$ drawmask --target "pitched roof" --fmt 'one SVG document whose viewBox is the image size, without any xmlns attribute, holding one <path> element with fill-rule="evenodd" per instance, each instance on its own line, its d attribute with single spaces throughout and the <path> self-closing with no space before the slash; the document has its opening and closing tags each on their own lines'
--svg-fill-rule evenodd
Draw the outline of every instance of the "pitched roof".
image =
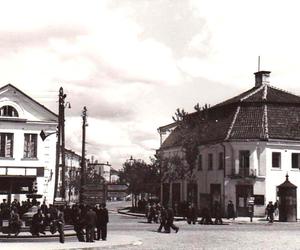
<svg viewBox="0 0 300 250">
<path fill-rule="evenodd" d="M 29 96 L 19 89 L 13 85 L 11 84 L 7 84 L 3 86 L 0 89 L 0 91 L 6 88 L 6 87 L 10 87 L 14 89 L 23 95 L 27 98 L 31 100 L 31 101 L 35 103 L 39 106 L 51 113 L 53 115 L 57 117 L 58 117 L 58 115 L 40 103 L 36 101 L 36 100 Z"/>
<path fill-rule="evenodd" d="M 189 136 L 197 139 L 199 144 L 206 144 L 220 141 L 241 140 L 264 140 L 273 139 L 296 140 L 300 140 L 300 130 L 299 126 L 300 118 L 300 97 L 279 89 L 267 84 L 262 84 L 261 86 L 255 87 L 236 96 L 205 110 L 193 113 L 188 115 L 194 126 L 188 126 L 188 128 L 176 128 L 166 139 L 160 148 L 168 148 L 182 145 L 184 138 Z"/>
</svg>

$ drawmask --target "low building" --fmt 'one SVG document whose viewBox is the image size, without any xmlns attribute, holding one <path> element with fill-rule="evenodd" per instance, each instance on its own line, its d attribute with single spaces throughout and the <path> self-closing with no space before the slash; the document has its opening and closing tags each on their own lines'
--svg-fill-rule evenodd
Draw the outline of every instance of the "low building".
<svg viewBox="0 0 300 250">
<path fill-rule="evenodd" d="M 47 202 L 53 202 L 56 152 L 56 130 L 58 122 L 57 115 L 44 106 L 39 103 L 11 84 L 0 87 L 0 184 L 0 193 L 2 197 L 10 200 L 15 198 L 19 199 L 24 198 L 26 194 L 36 192 L 42 195 Z M 40 137 L 40 132 L 43 130 L 49 136 L 43 141 Z"/>
<path fill-rule="evenodd" d="M 284 182 L 287 172 L 291 183 L 297 186 L 300 179 L 300 129 L 299 125 L 300 119 L 300 97 L 270 85 L 269 80 L 270 72 L 266 71 L 255 72 L 255 86 L 239 95 L 214 106 L 201 109 L 198 108 L 196 112 L 189 114 L 181 121 L 159 128 L 162 144 L 158 152 L 162 160 L 169 172 L 175 169 L 177 165 L 182 165 L 186 172 L 173 178 L 166 178 L 162 186 L 162 197 L 165 202 L 177 203 L 183 201 L 195 202 L 199 208 L 210 207 L 217 201 L 222 204 L 224 211 L 230 199 L 233 203 L 239 216 L 248 216 L 248 201 L 254 199 L 254 216 L 264 216 L 265 207 L 269 201 L 275 202 L 278 198 L 277 187 Z M 196 144 L 197 150 L 193 165 L 187 159 L 187 154 L 191 153 L 186 145 L 190 145 L 188 140 Z M 297 213 L 300 217 L 300 191 L 298 187 L 297 192 Z"/>
</svg>

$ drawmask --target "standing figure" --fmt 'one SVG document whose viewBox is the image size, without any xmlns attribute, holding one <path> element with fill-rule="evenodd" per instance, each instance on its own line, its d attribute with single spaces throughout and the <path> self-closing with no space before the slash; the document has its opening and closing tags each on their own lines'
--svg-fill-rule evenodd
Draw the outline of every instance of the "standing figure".
<svg viewBox="0 0 300 250">
<path fill-rule="evenodd" d="M 85 241 L 84 236 L 84 230 L 83 232 L 85 221 L 84 223 L 84 218 L 79 207 L 75 207 L 77 208 L 73 208 L 75 209 L 73 218 L 74 230 L 75 230 L 78 241 L 83 242 Z"/>
<path fill-rule="evenodd" d="M 220 203 L 217 201 L 215 201 L 213 210 L 214 210 L 215 221 L 214 224 L 223 224 L 222 219 L 222 211 Z"/>
<path fill-rule="evenodd" d="M 273 201 L 269 201 L 269 203 L 266 208 L 267 215 L 269 220 L 269 223 L 273 223 L 274 217 L 274 206 L 272 202 Z"/>
<path fill-rule="evenodd" d="M 21 225 L 22 223 L 20 219 L 19 215 L 16 210 L 17 209 L 12 209 L 11 214 L 10 212 L 10 217 L 9 222 L 10 232 L 15 234 L 16 237 L 20 232 Z"/>
<path fill-rule="evenodd" d="M 229 202 L 227 206 L 227 219 L 228 219 L 232 218 L 234 221 L 235 217 L 235 211 L 234 206 L 231 200 L 229 200 Z"/>
<path fill-rule="evenodd" d="M 64 214 L 61 210 L 58 215 L 57 224 L 57 226 L 59 234 L 59 239 L 60 243 L 64 243 L 65 240 L 64 237 L 65 239 L 64 234 L 64 227 L 65 223 L 64 218 Z"/>
<path fill-rule="evenodd" d="M 174 223 L 174 212 L 172 208 L 171 207 L 167 207 L 166 212 L 166 233 L 170 233 L 170 229 L 172 228 L 177 233 L 179 231 L 179 227 L 175 226 Z"/>
<path fill-rule="evenodd" d="M 44 218 L 41 209 L 38 209 L 37 213 L 33 215 L 31 229 L 32 236 L 33 235 L 39 236 L 39 233 L 41 233 L 45 235 L 44 228 L 43 219 L 44 221 Z"/>
<path fill-rule="evenodd" d="M 97 240 L 100 240 L 100 236 L 102 240 L 105 241 L 107 237 L 107 225 L 109 221 L 108 211 L 105 203 L 102 203 L 100 206 L 100 208 L 97 217 Z"/>
<path fill-rule="evenodd" d="M 95 211 L 93 211 L 92 207 L 88 207 L 88 211 L 87 211 L 85 219 L 86 227 L 86 242 L 94 242 L 95 226 L 96 226 L 97 216 Z"/>
<path fill-rule="evenodd" d="M 190 224 L 192 223 L 195 224 L 197 220 L 197 209 L 194 205 L 193 203 L 191 204 L 190 204 L 187 210 L 187 223 Z"/>
</svg>

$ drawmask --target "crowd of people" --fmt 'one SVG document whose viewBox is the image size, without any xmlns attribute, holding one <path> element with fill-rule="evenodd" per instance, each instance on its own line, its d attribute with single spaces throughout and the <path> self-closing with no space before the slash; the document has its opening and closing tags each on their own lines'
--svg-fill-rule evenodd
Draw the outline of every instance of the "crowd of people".
<svg viewBox="0 0 300 250">
<path fill-rule="evenodd" d="M 37 211 L 30 220 L 30 231 L 33 235 L 38 236 L 45 233 L 47 226 L 52 234 L 59 232 L 59 241 L 64 244 L 64 228 L 65 224 L 73 225 L 78 240 L 82 242 L 94 242 L 94 240 L 106 240 L 107 236 L 107 224 L 109 221 L 108 211 L 105 203 L 97 204 L 95 207 L 82 204 L 74 204 L 72 207 L 68 205 L 66 206 L 55 206 L 51 204 L 48 206 L 44 201 L 41 206 L 35 199 L 23 201 L 21 203 L 16 199 L 10 204 L 8 204 L 5 198 L 0 205 L 0 218 L 1 222 L 6 219 L 9 223 L 9 234 L 13 233 L 17 236 L 20 232 L 21 227 L 23 223 L 23 217 L 31 208 L 36 207 Z"/>
</svg>

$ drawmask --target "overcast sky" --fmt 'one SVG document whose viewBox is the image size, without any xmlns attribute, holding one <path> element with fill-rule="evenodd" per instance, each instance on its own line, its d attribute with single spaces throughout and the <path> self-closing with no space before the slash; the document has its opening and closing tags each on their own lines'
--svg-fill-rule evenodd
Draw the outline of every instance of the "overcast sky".
<svg viewBox="0 0 300 250">
<path fill-rule="evenodd" d="M 261 55 L 261 70 L 271 70 L 271 84 L 300 95 L 300 78 L 299 74 L 300 42 L 299 27 L 300 19 L 298 1 L 279 1 L 253 0 L 249 1 L 231 0 L 155 0 L 39 1 L 1 1 L 0 16 L 0 79 L 2 85 L 11 83 L 57 113 L 57 99 L 59 86 L 63 87 L 72 108 L 66 111 L 66 133 L 67 147 L 79 153 L 81 152 L 81 113 L 83 106 L 87 106 L 88 112 L 87 143 L 87 154 L 102 162 L 108 161 L 117 169 L 131 156 L 147 160 L 154 154 L 159 145 L 158 127 L 170 123 L 175 110 L 180 107 L 191 113 L 195 104 L 215 104 L 254 86 L 254 73 L 257 69 L 258 56 Z"/>
</svg>

